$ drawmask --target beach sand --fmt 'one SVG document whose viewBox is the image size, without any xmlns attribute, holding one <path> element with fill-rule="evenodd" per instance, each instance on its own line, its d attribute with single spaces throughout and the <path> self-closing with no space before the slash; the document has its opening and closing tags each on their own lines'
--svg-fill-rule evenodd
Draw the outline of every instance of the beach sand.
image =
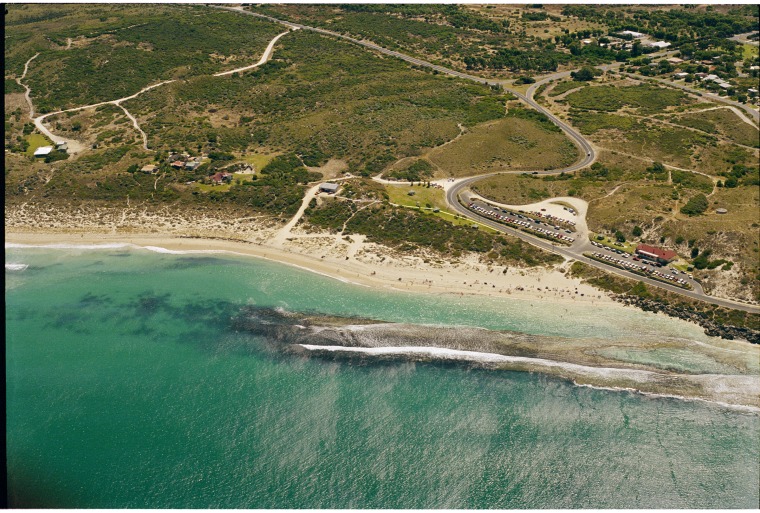
<svg viewBox="0 0 760 513">
<path fill-rule="evenodd" d="M 218 212 L 203 209 L 178 213 L 165 208 L 152 211 L 142 207 L 62 209 L 18 205 L 6 207 L 6 242 L 33 245 L 68 244 L 87 245 L 119 242 L 174 251 L 221 251 L 261 258 L 299 267 L 344 281 L 371 287 L 441 294 L 469 295 L 474 294 L 492 297 L 508 297 L 531 301 L 617 304 L 602 291 L 565 276 L 568 262 L 553 268 L 518 268 L 484 264 L 475 253 L 454 259 L 435 254 L 405 255 L 386 247 L 365 241 L 364 236 L 354 235 L 346 237 L 325 232 L 304 232 L 299 224 L 283 238 L 282 225 L 265 218 L 220 216 Z"/>
</svg>

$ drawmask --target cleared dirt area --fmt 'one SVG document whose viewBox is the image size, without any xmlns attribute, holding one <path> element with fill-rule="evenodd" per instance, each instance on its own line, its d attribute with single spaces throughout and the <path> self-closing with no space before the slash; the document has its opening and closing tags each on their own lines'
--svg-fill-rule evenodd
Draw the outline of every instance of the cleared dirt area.
<svg viewBox="0 0 760 513">
<path fill-rule="evenodd" d="M 508 118 L 476 126 L 452 143 L 440 148 L 432 150 L 428 155 L 429 160 L 438 168 L 437 177 L 462 177 L 505 170 L 538 170 L 558 168 L 571 164 L 578 158 L 577 148 L 561 133 L 549 132 L 540 128 L 532 121 L 514 118 Z"/>
</svg>

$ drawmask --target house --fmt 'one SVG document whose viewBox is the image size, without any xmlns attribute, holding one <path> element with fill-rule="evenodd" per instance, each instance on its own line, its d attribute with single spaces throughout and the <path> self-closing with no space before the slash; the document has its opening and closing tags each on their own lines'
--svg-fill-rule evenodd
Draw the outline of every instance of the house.
<svg viewBox="0 0 760 513">
<path fill-rule="evenodd" d="M 756 65 L 752 65 L 754 66 L 750 66 L 749 69 L 751 71 L 760 70 L 760 66 Z"/>
<path fill-rule="evenodd" d="M 200 166 L 200 163 L 195 161 L 190 161 L 186 163 L 185 164 L 185 169 L 190 171 L 194 171 L 196 169 Z"/>
<path fill-rule="evenodd" d="M 684 62 L 683 59 L 677 58 L 678 57 L 673 57 L 666 60 L 671 64 L 676 65 L 680 64 Z"/>
<path fill-rule="evenodd" d="M 725 90 L 728 90 L 733 88 L 733 86 L 729 83 L 725 82 L 721 82 L 720 84 L 719 82 L 719 87 Z"/>
<path fill-rule="evenodd" d="M 675 74 L 672 76 L 676 79 L 685 79 L 689 74 L 684 72 L 680 72 Z"/>
<path fill-rule="evenodd" d="M 185 164 L 183 161 L 177 160 L 171 163 L 171 167 L 172 167 L 176 169 L 181 169 L 183 168 Z"/>
<path fill-rule="evenodd" d="M 60 141 L 56 143 L 56 149 L 60 151 L 67 151 L 68 147 L 67 148 L 67 143 L 64 141 Z"/>
<path fill-rule="evenodd" d="M 48 156 L 53 150 L 53 146 L 44 146 L 36 149 L 34 153 L 34 157 L 40 158 L 44 158 Z"/>
<path fill-rule="evenodd" d="M 621 35 L 634 37 L 632 38 L 640 38 L 644 36 L 645 34 L 629 30 L 626 30 L 619 33 Z"/>
<path fill-rule="evenodd" d="M 159 167 L 155 165 L 151 164 L 147 164 L 149 165 L 146 165 L 141 168 L 141 172 L 150 174 L 154 174 L 158 173 L 159 169 Z"/>
<path fill-rule="evenodd" d="M 230 183 L 232 179 L 233 174 L 226 172 L 218 172 L 213 175 L 210 178 L 213 184 L 217 184 L 216 185 L 224 183 Z"/>
<path fill-rule="evenodd" d="M 749 95 L 753 97 L 758 95 L 758 89 L 754 88 L 749 88 L 747 91 Z"/>
<path fill-rule="evenodd" d="M 591 44 L 594 42 L 590 39 L 583 39 L 581 42 L 582 44 L 587 45 Z"/>
<path fill-rule="evenodd" d="M 653 48 L 663 49 L 671 46 L 671 43 L 663 41 L 658 41 L 656 42 L 651 42 L 646 45 Z"/>
<path fill-rule="evenodd" d="M 327 183 L 322 183 L 319 188 L 320 193 L 321 192 L 325 192 L 329 194 L 333 194 L 338 191 L 339 185 L 335 183 L 325 182 Z"/>
<path fill-rule="evenodd" d="M 712 81 L 717 82 L 721 82 L 721 80 L 719 76 L 713 74 L 709 74 L 701 78 L 701 80 L 705 82 Z"/>
<path fill-rule="evenodd" d="M 639 244 L 634 252 L 642 258 L 662 263 L 668 263 L 675 259 L 678 255 L 673 251 L 643 244 Z"/>
<path fill-rule="evenodd" d="M 704 80 L 704 78 L 708 76 L 706 73 L 700 72 L 695 74 L 695 77 L 699 78 L 700 80 Z"/>
</svg>

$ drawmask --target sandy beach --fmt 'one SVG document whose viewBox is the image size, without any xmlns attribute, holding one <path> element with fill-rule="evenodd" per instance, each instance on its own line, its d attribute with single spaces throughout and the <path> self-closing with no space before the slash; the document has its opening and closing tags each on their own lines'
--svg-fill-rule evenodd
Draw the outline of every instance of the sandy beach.
<svg viewBox="0 0 760 513">
<path fill-rule="evenodd" d="M 307 233 L 298 225 L 283 237 L 282 228 L 268 220 L 222 218 L 214 212 L 194 212 L 179 214 L 164 209 L 154 212 L 140 208 L 64 211 L 50 208 L 43 211 L 22 205 L 6 208 L 6 243 L 33 245 L 67 244 L 88 245 L 126 243 L 159 251 L 163 250 L 189 252 L 214 251 L 261 258 L 302 268 L 347 282 L 370 287 L 440 294 L 468 295 L 473 294 L 495 297 L 509 297 L 528 301 L 573 302 L 617 304 L 603 292 L 566 276 L 567 262 L 552 269 L 506 267 L 502 265 L 488 265 L 479 261 L 477 255 L 471 254 L 449 261 L 438 255 L 406 255 L 380 245 L 366 242 L 363 236 L 353 235 L 346 237 L 325 232 Z"/>
</svg>

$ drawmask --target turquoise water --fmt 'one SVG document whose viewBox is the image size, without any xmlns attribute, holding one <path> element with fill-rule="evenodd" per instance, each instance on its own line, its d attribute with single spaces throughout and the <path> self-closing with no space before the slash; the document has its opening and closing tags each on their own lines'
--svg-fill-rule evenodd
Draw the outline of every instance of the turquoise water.
<svg viewBox="0 0 760 513">
<path fill-rule="evenodd" d="M 358 365 L 283 355 L 253 336 L 233 331 L 231 320 L 247 305 L 417 323 L 478 326 L 573 338 L 685 337 L 698 341 L 709 340 L 695 325 L 633 310 L 599 306 L 592 311 L 575 305 L 549 307 L 522 301 L 461 297 L 453 298 L 374 291 L 272 263 L 232 257 L 171 255 L 119 248 L 94 251 L 6 248 L 6 262 L 27 264 L 23 271 L 6 271 L 8 487 L 12 506 L 85 508 L 89 507 L 362 508 L 584 508 L 756 507 L 759 499 L 760 418 L 714 405 L 585 388 L 535 374 L 470 370 L 460 367 L 406 363 Z"/>
</svg>

